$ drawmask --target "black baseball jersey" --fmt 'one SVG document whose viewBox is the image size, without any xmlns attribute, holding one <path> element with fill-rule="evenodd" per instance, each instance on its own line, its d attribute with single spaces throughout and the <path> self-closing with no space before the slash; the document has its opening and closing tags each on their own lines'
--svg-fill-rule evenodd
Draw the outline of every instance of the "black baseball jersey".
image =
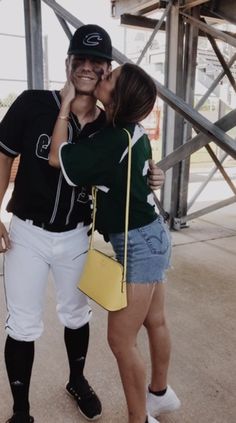
<svg viewBox="0 0 236 423">
<path fill-rule="evenodd" d="M 74 187 L 69 186 L 65 180 L 61 171 L 52 167 L 48 163 L 48 157 L 52 132 L 60 109 L 60 95 L 58 91 L 29 90 L 24 92 L 17 98 L 8 111 L 0 124 L 0 151 L 9 156 L 14 157 L 20 155 L 20 161 L 12 195 L 7 207 L 8 211 L 23 219 L 35 220 L 62 226 L 79 222 L 89 223 L 91 211 L 88 189 L 82 186 Z M 76 116 L 71 113 L 68 125 L 68 141 L 74 143 L 79 142 L 80 138 L 88 136 L 102 128 L 106 123 L 105 113 L 101 110 L 99 117 L 94 122 L 86 124 L 82 130 Z"/>
<path fill-rule="evenodd" d="M 90 137 L 90 142 L 84 139 L 76 145 L 66 143 L 61 146 L 60 153 L 60 160 L 62 169 L 66 179 L 71 184 L 90 184 L 98 186 L 96 222 L 96 228 L 104 234 L 111 233 L 123 232 L 125 227 L 125 212 L 127 177 L 128 147 L 128 137 L 127 133 L 124 129 L 119 127 L 108 126 Z M 125 127 L 130 133 L 132 138 L 131 142 L 132 148 L 131 175 L 130 207 L 129 220 L 129 230 L 147 225 L 156 219 L 155 204 L 153 194 L 148 184 L 147 176 L 148 178 L 149 161 L 152 157 L 150 142 L 142 126 L 131 124 Z"/>
</svg>

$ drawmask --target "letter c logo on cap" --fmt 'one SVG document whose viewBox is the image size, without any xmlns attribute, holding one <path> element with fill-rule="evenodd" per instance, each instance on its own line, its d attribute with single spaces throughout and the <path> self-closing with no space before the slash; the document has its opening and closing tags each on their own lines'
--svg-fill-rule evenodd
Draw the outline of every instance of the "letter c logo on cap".
<svg viewBox="0 0 236 423">
<path fill-rule="evenodd" d="M 83 40 L 83 44 L 87 46 L 95 46 L 99 45 L 99 42 L 102 41 L 102 38 L 100 34 L 98 33 L 91 33 L 87 35 L 86 35 L 84 39 Z"/>
</svg>

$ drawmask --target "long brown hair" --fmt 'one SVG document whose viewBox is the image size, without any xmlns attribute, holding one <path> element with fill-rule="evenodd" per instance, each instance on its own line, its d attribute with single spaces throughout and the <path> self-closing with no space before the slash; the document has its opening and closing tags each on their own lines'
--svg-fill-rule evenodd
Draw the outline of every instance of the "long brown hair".
<svg viewBox="0 0 236 423">
<path fill-rule="evenodd" d="M 141 68 L 135 64 L 125 63 L 121 68 L 121 72 L 113 92 L 113 105 L 114 103 L 112 118 L 114 125 L 118 124 L 122 125 L 128 123 L 137 123 L 143 120 L 153 109 L 157 94 L 156 85 L 150 76 Z"/>
</svg>

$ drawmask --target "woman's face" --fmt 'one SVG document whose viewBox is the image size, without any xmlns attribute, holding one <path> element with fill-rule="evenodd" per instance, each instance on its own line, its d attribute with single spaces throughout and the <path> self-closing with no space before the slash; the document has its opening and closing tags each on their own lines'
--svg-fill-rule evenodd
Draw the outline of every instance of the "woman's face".
<svg viewBox="0 0 236 423">
<path fill-rule="evenodd" d="M 117 81 L 120 75 L 122 66 L 119 66 L 98 83 L 95 89 L 94 94 L 97 99 L 100 100 L 105 107 L 110 105 L 111 103 L 112 105 L 112 94 L 115 87 Z"/>
</svg>

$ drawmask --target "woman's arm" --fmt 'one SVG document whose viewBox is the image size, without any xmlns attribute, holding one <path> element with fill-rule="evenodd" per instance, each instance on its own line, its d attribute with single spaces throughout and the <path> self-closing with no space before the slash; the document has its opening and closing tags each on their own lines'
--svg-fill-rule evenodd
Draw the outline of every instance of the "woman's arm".
<svg viewBox="0 0 236 423">
<path fill-rule="evenodd" d="M 70 111 L 71 102 L 75 99 L 75 90 L 74 86 L 71 81 L 67 81 L 61 93 L 62 99 L 60 111 L 55 124 L 52 136 L 50 149 L 49 156 L 49 164 L 54 167 L 60 168 L 59 153 L 60 146 L 67 140 L 68 122 L 69 115 Z"/>
</svg>

